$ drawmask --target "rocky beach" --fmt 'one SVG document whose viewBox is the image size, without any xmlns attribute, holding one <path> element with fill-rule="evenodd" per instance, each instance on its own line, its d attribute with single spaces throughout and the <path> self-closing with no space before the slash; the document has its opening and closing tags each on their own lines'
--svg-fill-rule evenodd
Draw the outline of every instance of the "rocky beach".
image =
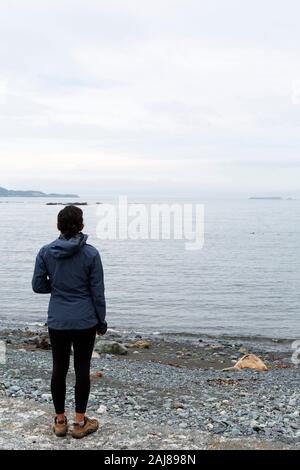
<svg viewBox="0 0 300 470">
<path fill-rule="evenodd" d="M 100 431 L 78 442 L 69 436 L 60 440 L 54 436 L 51 429 L 53 414 L 50 390 L 51 364 L 51 351 L 46 327 L 42 325 L 14 327 L 1 325 L 0 338 L 6 345 L 6 362 L 0 365 L 0 422 L 1 426 L 0 449 L 224 449 L 300 449 L 300 417 L 299 370 L 291 361 L 291 342 L 276 339 L 250 338 L 211 337 L 203 335 L 150 334 L 135 332 L 121 332 L 111 328 L 105 337 L 98 337 L 93 355 L 91 373 L 91 391 L 88 414 L 100 420 Z M 268 370 L 238 369 L 233 367 L 239 359 L 249 353 L 257 355 L 264 363 Z M 74 402 L 74 371 L 71 363 L 67 385 L 67 413 L 71 424 Z"/>
</svg>

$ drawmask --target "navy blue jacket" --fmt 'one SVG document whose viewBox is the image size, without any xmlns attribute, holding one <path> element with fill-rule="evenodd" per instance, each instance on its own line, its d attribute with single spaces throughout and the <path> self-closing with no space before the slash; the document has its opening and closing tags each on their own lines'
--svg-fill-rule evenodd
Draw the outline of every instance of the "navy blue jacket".
<svg viewBox="0 0 300 470">
<path fill-rule="evenodd" d="M 37 256 L 32 282 L 33 291 L 42 294 L 51 294 L 48 312 L 48 324 L 50 328 L 62 330 L 69 329 L 86 329 L 98 325 L 98 331 L 103 334 L 107 331 L 107 325 L 105 320 L 106 312 L 106 307 L 104 291 L 104 278 L 101 260 L 98 250 L 92 246 L 86 243 L 88 236 L 81 233 L 75 237 L 68 240 L 61 236 L 56 240 L 41 248 Z"/>
</svg>

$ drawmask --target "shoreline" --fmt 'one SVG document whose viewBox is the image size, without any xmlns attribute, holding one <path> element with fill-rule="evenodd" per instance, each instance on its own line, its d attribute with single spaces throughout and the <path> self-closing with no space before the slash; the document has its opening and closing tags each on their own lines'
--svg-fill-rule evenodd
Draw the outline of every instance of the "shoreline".
<svg viewBox="0 0 300 470">
<path fill-rule="evenodd" d="M 249 344 L 260 344 L 262 347 L 271 348 L 275 345 L 276 349 L 281 348 L 292 352 L 291 344 L 298 339 L 298 336 L 291 338 L 283 336 L 272 336 L 249 334 L 220 333 L 214 334 L 202 330 L 198 332 L 182 331 L 174 331 L 162 329 L 155 329 L 152 331 L 148 328 L 134 328 L 125 329 L 112 325 L 108 329 L 119 334 L 124 337 L 138 334 L 149 337 L 158 337 L 177 342 L 185 341 L 193 343 L 198 341 L 199 338 L 209 341 L 217 340 L 218 341 L 246 342 Z M 46 322 L 36 321 L 25 321 L 17 320 L 13 321 L 7 318 L 3 319 L 0 318 L 0 335 L 2 330 L 23 330 L 27 329 L 32 331 L 36 331 L 43 329 L 47 326 Z"/>
<path fill-rule="evenodd" d="M 92 447 L 117 448 L 111 436 L 128 449 L 143 448 L 147 449 L 162 448 L 186 449 L 205 448 L 239 448 L 300 447 L 300 430 L 299 415 L 300 399 L 298 391 L 299 375 L 297 368 L 291 361 L 291 351 L 282 349 L 280 343 L 234 340 L 199 335 L 197 340 L 177 339 L 168 335 L 149 335 L 136 332 L 122 333 L 110 329 L 106 335 L 97 339 L 91 370 L 92 385 L 88 413 L 99 418 L 106 434 L 105 440 L 100 432 L 84 441 L 81 448 L 88 448 L 88 442 Z M 51 408 L 50 381 L 52 361 L 45 326 L 34 329 L 0 329 L 0 339 L 7 341 L 7 364 L 0 364 L 0 412 L 7 404 L 18 416 L 19 425 L 27 430 L 30 413 L 42 413 L 42 424 L 36 424 L 41 429 L 33 444 L 28 429 L 28 441 L 19 444 L 20 448 L 43 448 L 44 441 L 52 448 L 78 448 L 70 437 L 61 444 L 51 433 Z M 252 370 L 223 370 L 231 366 L 248 351 L 258 355 L 270 369 L 266 373 Z M 7 448 L 10 442 L 18 442 L 7 421 L 4 411 L 0 418 L 0 422 L 6 434 L 5 440 L 0 440 L 0 448 Z M 69 416 L 74 405 L 73 389 L 75 377 L 72 364 L 67 383 L 67 405 Z M 116 343 L 127 349 L 127 354 L 102 353 L 103 347 L 111 342 Z M 27 411 L 24 416 L 18 410 L 24 406 Z M 147 347 L 137 347 L 137 341 L 141 342 Z"/>
</svg>

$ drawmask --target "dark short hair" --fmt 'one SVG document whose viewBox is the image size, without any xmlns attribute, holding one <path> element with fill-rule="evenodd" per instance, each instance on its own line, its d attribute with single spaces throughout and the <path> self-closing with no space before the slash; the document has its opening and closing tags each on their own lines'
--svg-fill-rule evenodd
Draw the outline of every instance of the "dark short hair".
<svg viewBox="0 0 300 470">
<path fill-rule="evenodd" d="M 68 205 L 59 212 L 57 219 L 57 226 L 61 233 L 67 238 L 71 238 L 75 236 L 82 230 L 83 222 L 83 213 L 81 209 L 73 205 Z"/>
</svg>

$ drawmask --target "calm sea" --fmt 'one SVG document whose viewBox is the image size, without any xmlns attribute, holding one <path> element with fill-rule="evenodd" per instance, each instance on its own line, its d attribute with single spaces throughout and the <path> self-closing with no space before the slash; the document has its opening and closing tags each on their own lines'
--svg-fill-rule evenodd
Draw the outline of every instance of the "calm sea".
<svg viewBox="0 0 300 470">
<path fill-rule="evenodd" d="M 88 199 L 89 205 L 84 208 L 86 227 L 84 231 L 90 235 L 89 241 L 101 251 L 105 274 L 109 324 L 115 328 L 167 332 L 205 333 L 216 335 L 243 335 L 289 338 L 300 338 L 300 320 L 299 316 L 300 298 L 300 201 L 294 200 L 206 200 L 196 201 L 205 204 L 205 245 L 201 251 L 186 251 L 183 241 L 166 240 L 162 241 L 101 241 L 96 238 L 96 202 Z M 2 199 L 0 204 L 1 224 L 0 253 L 0 320 L 18 323 L 42 322 L 46 320 L 48 296 L 34 294 L 31 290 L 31 278 L 36 253 L 39 248 L 56 237 L 56 215 L 60 207 L 46 205 L 46 199 Z"/>
</svg>

